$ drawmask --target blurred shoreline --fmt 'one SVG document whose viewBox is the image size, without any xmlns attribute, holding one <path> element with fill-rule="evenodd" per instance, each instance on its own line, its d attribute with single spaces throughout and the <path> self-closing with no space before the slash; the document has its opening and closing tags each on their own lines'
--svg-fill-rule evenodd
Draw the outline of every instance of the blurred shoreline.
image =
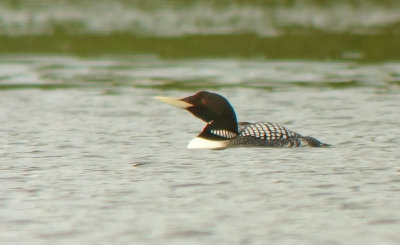
<svg viewBox="0 0 400 245">
<path fill-rule="evenodd" d="M 151 1 L 101 0 L 97 1 L 49 0 L 5 0 L 0 3 L 0 55 L 27 54 L 61 54 L 82 56 L 113 55 L 153 55 L 169 59 L 226 58 L 300 60 L 339 60 L 365 62 L 400 61 L 400 2 L 388 0 L 383 1 L 371 0 L 362 1 L 354 0 L 348 1 L 340 0 L 335 2 L 318 0 L 300 1 L 280 1 L 276 0 L 262 1 L 184 1 L 180 0 L 166 1 L 155 0 Z"/>
<path fill-rule="evenodd" d="M 55 0 L 3 0 L 0 4 L 0 36 L 51 35 L 60 30 L 68 34 L 98 34 L 127 33 L 137 36 L 151 36 L 166 37 L 192 35 L 219 35 L 249 33 L 253 33 L 259 36 L 278 36 L 290 33 L 302 33 L 306 30 L 321 31 L 330 33 L 373 34 L 396 33 L 400 36 L 400 2 L 392 0 L 351 0 L 325 1 L 321 0 L 293 1 L 272 0 L 262 1 L 251 0 L 245 1 L 212 1 L 208 0 L 200 1 L 196 0 L 188 1 L 178 0 L 166 1 L 154 0 L 150 1 L 104 0 L 93 1 Z"/>
</svg>

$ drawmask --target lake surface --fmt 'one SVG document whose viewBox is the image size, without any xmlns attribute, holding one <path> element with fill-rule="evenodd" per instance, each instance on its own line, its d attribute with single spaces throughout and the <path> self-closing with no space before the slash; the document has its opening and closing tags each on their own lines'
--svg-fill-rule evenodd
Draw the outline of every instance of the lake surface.
<svg viewBox="0 0 400 245">
<path fill-rule="evenodd" d="M 391 0 L 327 1 L 236 0 L 146 1 L 2 0 L 0 7 L 0 245 L 79 244 L 172 244 L 241 244 L 245 245 L 284 244 L 348 244 L 363 245 L 400 244 L 400 102 L 400 2 Z M 267 121 L 279 123 L 300 134 L 312 136 L 333 146 L 328 148 L 238 148 L 214 151 L 186 149 L 187 143 L 202 130 L 204 123 L 187 112 L 155 101 L 154 96 L 184 97 L 201 90 L 208 90 L 222 94 L 232 102 L 240 121 Z"/>
<path fill-rule="evenodd" d="M 2 126 L 0 130 L 0 218 L 0 242 L 6 244 L 238 244 L 397 244 L 400 240 L 400 172 L 399 159 L 400 63 L 359 64 L 346 62 L 274 61 L 229 59 L 199 60 L 167 60 L 151 57 L 129 57 L 80 58 L 72 56 L 3 56 L 1 60 L 0 111 Z M 219 151 L 187 150 L 186 145 L 204 127 L 203 123 L 185 111 L 160 103 L 152 98 L 157 95 L 184 97 L 202 89 L 215 91 L 227 97 L 235 107 L 240 120 L 277 122 L 301 134 L 313 136 L 334 146 L 330 148 L 279 149 L 275 148 L 238 148 Z"/>
</svg>

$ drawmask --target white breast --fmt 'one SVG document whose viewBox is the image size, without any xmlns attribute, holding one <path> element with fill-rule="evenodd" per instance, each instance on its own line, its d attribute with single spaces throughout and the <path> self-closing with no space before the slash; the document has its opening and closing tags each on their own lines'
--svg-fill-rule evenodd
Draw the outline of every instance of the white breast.
<svg viewBox="0 0 400 245">
<path fill-rule="evenodd" d="M 190 141 L 187 147 L 189 149 L 219 149 L 224 148 L 227 146 L 228 140 L 221 141 L 217 141 L 209 140 L 204 138 L 198 137 L 196 137 Z"/>
</svg>

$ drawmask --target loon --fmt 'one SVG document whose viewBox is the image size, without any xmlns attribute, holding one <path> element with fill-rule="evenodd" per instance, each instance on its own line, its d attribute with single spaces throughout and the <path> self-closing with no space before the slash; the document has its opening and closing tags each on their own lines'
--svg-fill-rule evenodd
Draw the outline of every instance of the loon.
<svg viewBox="0 0 400 245">
<path fill-rule="evenodd" d="M 317 147 L 328 146 L 328 144 L 321 143 L 320 141 L 312 137 L 301 135 L 275 123 L 267 122 L 258 122 L 254 123 L 244 122 L 238 122 L 233 108 L 227 99 L 218 94 L 205 91 L 201 91 L 193 95 L 180 99 L 169 97 L 157 96 L 156 99 L 170 105 L 185 109 L 202 120 L 207 123 L 202 132 L 189 143 L 187 148 L 192 149 L 221 149 L 229 147 L 246 146 L 277 147 L 301 147 L 306 146 Z"/>
</svg>

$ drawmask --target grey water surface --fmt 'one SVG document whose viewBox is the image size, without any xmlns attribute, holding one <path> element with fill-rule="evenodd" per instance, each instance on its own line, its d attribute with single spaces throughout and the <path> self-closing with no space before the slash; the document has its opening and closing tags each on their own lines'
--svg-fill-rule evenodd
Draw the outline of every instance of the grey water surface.
<svg viewBox="0 0 400 245">
<path fill-rule="evenodd" d="M 278 61 L 225 59 L 201 60 L 165 60 L 149 57 L 129 57 L 80 58 L 65 56 L 2 56 L 0 67 L 0 244 L 306 244 L 400 244 L 400 170 L 399 159 L 400 63 L 392 62 L 372 64 L 342 62 Z M 186 149 L 186 144 L 204 127 L 203 123 L 186 111 L 163 104 L 153 99 L 156 95 L 184 97 L 202 89 L 212 90 L 227 97 L 235 107 L 239 120 L 276 122 L 304 135 L 310 135 L 333 146 L 329 148 L 238 148 L 215 151 Z"/>
</svg>

